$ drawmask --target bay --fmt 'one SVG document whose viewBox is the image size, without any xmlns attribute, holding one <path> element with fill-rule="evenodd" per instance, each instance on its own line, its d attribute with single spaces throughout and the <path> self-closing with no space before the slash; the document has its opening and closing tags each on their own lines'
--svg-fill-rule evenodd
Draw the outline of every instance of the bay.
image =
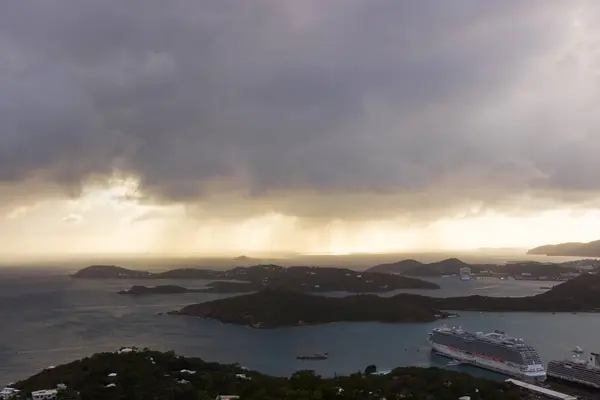
<svg viewBox="0 0 600 400">
<path fill-rule="evenodd" d="M 342 323 L 313 326 L 259 330 L 190 317 L 158 315 L 188 304 L 230 296 L 204 293 L 134 297 L 118 295 L 118 291 L 141 282 L 121 280 L 83 280 L 70 278 L 61 272 L 49 272 L 43 275 L 11 273 L 0 275 L 0 385 L 27 377 L 49 366 L 64 363 L 102 351 L 112 351 L 122 346 L 148 347 L 159 350 L 173 350 L 182 355 L 201 357 L 205 360 L 238 364 L 273 375 L 288 375 L 300 369 L 312 369 L 325 376 L 355 372 L 370 364 L 386 369 L 406 365 L 429 366 L 445 366 L 447 360 L 431 355 L 426 339 L 428 332 L 440 323 L 412 324 Z M 460 312 L 460 317 L 447 321 L 473 331 L 488 331 L 499 329 L 526 340 L 538 349 L 544 361 L 568 357 L 573 346 L 578 345 L 587 350 L 600 350 L 600 315 L 583 313 L 494 313 Z M 511 281 L 488 279 L 463 282 L 455 278 L 434 279 L 442 288 L 436 291 L 409 291 L 429 295 L 442 296 L 474 294 L 498 296 L 524 296 L 542 292 L 541 286 L 550 286 L 555 283 L 528 281 Z M 323 361 L 300 361 L 295 356 L 327 351 L 331 357 Z M 160 284 L 177 284 L 190 288 L 201 288 L 207 281 L 160 281 Z M 468 367 L 457 367 L 484 376 L 484 372 Z"/>
</svg>

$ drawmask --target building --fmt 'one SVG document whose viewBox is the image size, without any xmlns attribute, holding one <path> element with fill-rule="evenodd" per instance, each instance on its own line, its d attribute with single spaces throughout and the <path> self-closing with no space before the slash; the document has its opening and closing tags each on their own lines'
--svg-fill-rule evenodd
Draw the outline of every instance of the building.
<svg viewBox="0 0 600 400">
<path fill-rule="evenodd" d="M 10 387 L 6 387 L 0 391 L 0 399 L 3 400 L 7 400 L 15 397 L 19 395 L 20 391 L 16 389 Z"/>
<path fill-rule="evenodd" d="M 134 348 L 122 347 L 124 348 L 120 348 L 117 352 L 119 354 L 125 354 L 129 353 L 136 352 L 136 350 L 138 349 Z"/>
<path fill-rule="evenodd" d="M 58 391 L 55 389 L 50 389 L 48 390 L 40 390 L 32 392 L 31 395 L 33 400 L 53 400 L 57 398 Z"/>
<path fill-rule="evenodd" d="M 195 371 L 184 369 L 183 368 L 180 372 L 180 373 L 185 374 L 194 374 L 197 372 Z"/>
</svg>

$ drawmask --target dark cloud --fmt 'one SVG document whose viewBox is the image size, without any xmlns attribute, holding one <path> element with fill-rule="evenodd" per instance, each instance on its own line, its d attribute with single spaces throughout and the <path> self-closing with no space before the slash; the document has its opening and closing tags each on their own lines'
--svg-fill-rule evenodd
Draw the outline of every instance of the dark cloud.
<svg viewBox="0 0 600 400">
<path fill-rule="evenodd" d="M 396 212 L 435 215 L 475 204 L 518 207 L 514 199 L 541 196 L 572 202 L 593 198 L 600 187 L 594 175 L 599 166 L 598 97 L 589 88 L 600 83 L 575 47 L 569 49 L 572 13 L 588 18 L 596 4 L 582 3 L 581 9 L 562 2 L 477 0 L 452 2 L 344 1 L 179 1 L 139 0 L 129 1 L 55 0 L 44 2 L 5 0 L 0 15 L 0 180 L 6 188 L 27 179 L 39 179 L 75 196 L 86 181 L 118 172 L 139 176 L 142 191 L 151 201 L 191 203 L 204 213 L 224 213 L 234 217 L 272 211 L 311 217 L 374 217 Z M 598 62 L 595 46 L 589 42 L 584 54 Z"/>
</svg>

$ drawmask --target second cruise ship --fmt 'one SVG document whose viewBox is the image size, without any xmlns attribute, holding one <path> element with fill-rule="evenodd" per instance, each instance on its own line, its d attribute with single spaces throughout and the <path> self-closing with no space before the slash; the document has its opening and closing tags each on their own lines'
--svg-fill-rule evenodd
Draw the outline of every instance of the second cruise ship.
<svg viewBox="0 0 600 400">
<path fill-rule="evenodd" d="M 469 333 L 460 328 L 439 327 L 434 329 L 429 335 L 429 340 L 433 351 L 461 362 L 497 372 L 529 382 L 540 382 L 546 380 L 546 372 L 540 357 L 536 350 L 521 339 L 508 336 L 503 332 L 499 331 L 488 333 Z"/>
<path fill-rule="evenodd" d="M 574 355 L 572 359 L 563 361 L 553 360 L 548 363 L 548 376 L 556 379 L 568 381 L 600 389 L 600 353 L 591 352 L 588 360 L 581 358 L 577 355 Z"/>
</svg>

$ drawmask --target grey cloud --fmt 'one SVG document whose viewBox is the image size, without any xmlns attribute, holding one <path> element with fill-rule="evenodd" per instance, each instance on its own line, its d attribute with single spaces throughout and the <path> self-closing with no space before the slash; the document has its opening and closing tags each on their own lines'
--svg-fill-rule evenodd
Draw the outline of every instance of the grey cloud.
<svg viewBox="0 0 600 400">
<path fill-rule="evenodd" d="M 589 114 L 593 107 L 576 99 L 579 109 L 557 109 L 551 104 L 530 115 L 500 115 L 485 121 L 488 108 L 505 107 L 501 100 L 510 94 L 532 61 L 559 46 L 568 3 L 548 1 L 373 2 L 362 0 L 338 1 L 183 1 L 172 3 L 156 0 L 131 1 L 55 0 L 44 2 L 6 0 L 0 18 L 0 118 L 3 128 L 0 138 L 0 181 L 6 185 L 32 177 L 57 184 L 74 196 L 86 181 L 120 171 L 140 177 L 142 191 L 151 201 L 192 203 L 203 212 L 237 216 L 274 211 L 314 218 L 360 216 L 365 218 L 396 212 L 432 215 L 457 210 L 472 202 L 497 206 L 529 194 L 580 202 L 593 196 L 599 187 L 593 171 L 598 169 L 597 117 Z M 569 140 L 568 128 L 590 131 L 579 140 Z M 579 193 L 574 197 L 561 195 L 566 191 Z M 568 63 L 578 62 L 571 54 Z"/>
</svg>

